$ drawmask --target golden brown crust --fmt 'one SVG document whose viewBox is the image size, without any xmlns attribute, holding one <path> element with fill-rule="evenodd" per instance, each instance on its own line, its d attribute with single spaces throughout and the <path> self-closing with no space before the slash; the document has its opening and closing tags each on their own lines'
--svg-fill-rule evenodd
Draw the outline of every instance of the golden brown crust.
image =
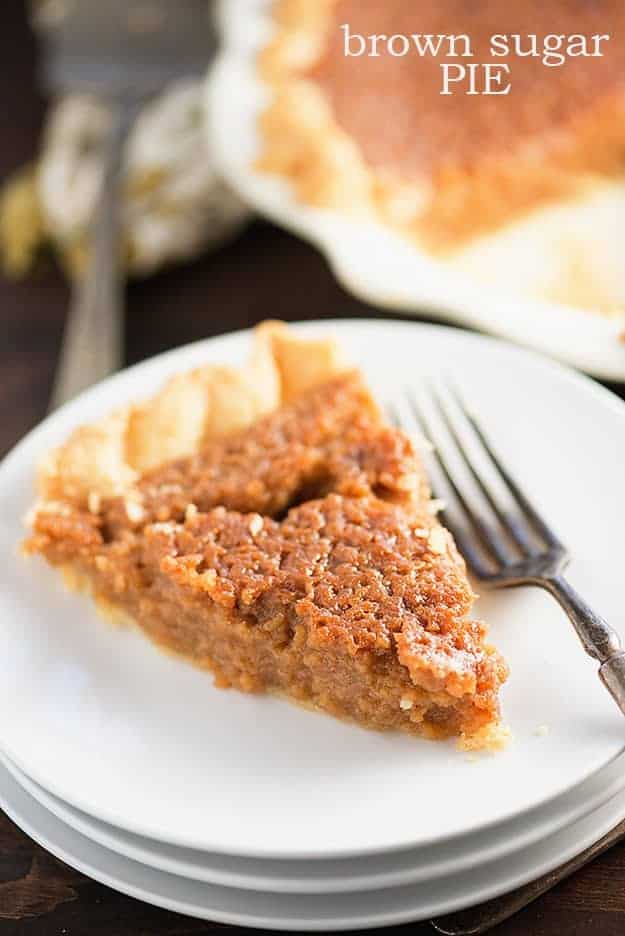
<svg viewBox="0 0 625 936">
<path fill-rule="evenodd" d="M 408 33 L 414 28 L 409 6 L 396 0 L 391 2 L 336 0 L 277 0 L 274 9 L 275 35 L 261 57 L 261 70 L 274 95 L 260 122 L 264 148 L 258 167 L 290 178 L 300 198 L 308 203 L 357 215 L 376 216 L 434 252 L 447 253 L 542 206 L 583 196 L 606 180 L 622 177 L 625 166 L 625 66 L 617 45 L 625 20 L 624 8 L 611 0 L 602 0 L 598 11 L 588 12 L 587 5 L 574 2 L 564 10 L 556 32 L 583 32 L 579 18 L 600 16 L 601 33 L 613 33 L 606 59 L 573 58 L 558 69 L 545 67 L 539 59 L 513 59 L 517 88 L 509 97 L 440 98 L 437 61 L 412 57 L 393 59 L 384 72 L 384 59 L 345 59 L 340 49 L 339 23 L 351 22 L 355 32 Z M 519 22 L 532 24 L 531 32 L 550 32 L 550 7 L 536 0 L 506 8 L 506 17 L 516 26 L 489 22 L 490 8 L 475 3 L 465 9 L 461 0 L 450 0 L 425 11 L 429 19 L 419 27 L 426 32 L 449 32 L 436 21 L 462 22 L 473 35 L 520 31 Z M 381 128 L 380 97 L 397 111 Z M 419 87 L 419 112 L 412 89 Z M 482 61 L 480 48 L 474 61 Z"/>
<path fill-rule="evenodd" d="M 132 500 L 139 476 L 164 462 L 193 453 L 210 440 L 250 425 L 255 419 L 344 368 L 340 350 L 333 340 L 300 340 L 280 322 L 265 322 L 255 329 L 252 353 L 247 366 L 240 369 L 210 365 L 173 376 L 158 393 L 144 402 L 120 409 L 96 424 L 79 427 L 62 446 L 50 453 L 39 466 L 38 487 L 42 501 L 69 502 L 93 506 L 96 511 L 101 498 L 122 495 Z"/>
</svg>

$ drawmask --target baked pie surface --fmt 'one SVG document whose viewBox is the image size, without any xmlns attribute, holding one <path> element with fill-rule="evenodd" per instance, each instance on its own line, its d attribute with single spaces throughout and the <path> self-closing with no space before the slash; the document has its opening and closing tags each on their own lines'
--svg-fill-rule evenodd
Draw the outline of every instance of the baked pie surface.
<svg viewBox="0 0 625 936">
<path fill-rule="evenodd" d="M 241 427 L 241 406 L 232 426 L 207 421 L 188 451 L 171 458 L 171 439 L 165 433 L 164 460 L 158 458 L 152 441 L 147 462 L 137 461 L 136 441 L 127 434 L 140 417 L 170 403 L 167 387 L 147 403 L 116 414 L 117 447 L 98 475 L 79 473 L 98 456 L 97 426 L 80 430 L 44 464 L 27 552 L 40 554 L 91 590 L 99 604 L 135 621 L 155 642 L 213 671 L 218 685 L 253 692 L 271 691 L 375 729 L 398 729 L 434 738 L 460 735 L 466 746 L 496 746 L 501 740 L 498 693 L 508 669 L 497 651 L 486 643 L 484 624 L 469 618 L 474 597 L 451 536 L 438 521 L 422 466 L 407 436 L 386 424 L 357 372 L 345 370 L 334 346 L 321 342 L 299 342 L 278 325 L 264 325 L 257 332 L 254 364 L 264 357 L 265 378 L 273 370 L 275 396 L 270 406 L 263 396 L 260 414 L 246 411 L 247 425 Z M 174 378 L 181 420 L 186 410 L 182 388 L 186 380 L 195 391 L 200 371 Z M 203 373 L 205 399 L 212 399 L 225 374 L 213 368 Z M 227 371 L 227 383 L 243 378 Z"/>
<path fill-rule="evenodd" d="M 618 0 L 570 0 L 557 6 L 534 0 L 512 3 L 475 3 L 459 0 L 415 4 L 401 0 L 277 0 L 274 4 L 275 36 L 262 55 L 262 71 L 275 94 L 261 121 L 264 150 L 259 167 L 290 177 L 303 201 L 352 213 L 377 216 L 437 254 L 450 254 L 480 235 L 490 233 L 544 206 L 583 198 L 607 180 L 622 179 L 625 166 L 625 59 L 618 45 L 625 29 L 625 6 Z M 394 58 L 382 49 L 379 57 L 345 57 L 342 23 L 359 35 L 469 34 L 474 55 L 466 62 L 510 63 L 513 89 L 509 96 L 464 95 L 441 96 L 441 61 L 464 61 L 412 54 Z M 492 34 L 611 34 L 602 58 L 575 56 L 557 68 L 543 65 L 541 57 L 494 58 L 488 53 Z"/>
</svg>

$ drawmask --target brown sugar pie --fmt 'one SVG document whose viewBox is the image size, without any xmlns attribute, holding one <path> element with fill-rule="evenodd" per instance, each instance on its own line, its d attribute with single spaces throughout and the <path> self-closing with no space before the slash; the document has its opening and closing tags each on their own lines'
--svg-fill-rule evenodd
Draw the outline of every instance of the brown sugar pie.
<svg viewBox="0 0 625 936">
<path fill-rule="evenodd" d="M 262 153 L 259 168 L 288 177 L 301 201 L 362 218 L 374 218 L 406 236 L 427 253 L 457 270 L 467 271 L 505 286 L 520 279 L 513 271 L 523 268 L 522 289 L 544 298 L 612 312 L 625 306 L 625 253 L 612 242 L 622 242 L 616 221 L 625 207 L 625 5 L 621 0 L 588 0 L 499 2 L 380 0 L 275 0 L 272 6 L 273 36 L 262 53 L 260 67 L 273 95 L 261 118 Z M 443 96 L 441 62 L 509 65 L 510 94 L 469 94 L 459 85 Z M 456 57 L 421 55 L 396 40 L 413 35 L 470 37 L 470 57 L 463 58 L 464 42 L 456 43 Z M 562 45 L 571 55 L 544 57 L 545 42 L 577 36 L 577 40 Z M 374 36 L 397 37 L 391 53 L 387 42 L 371 43 Z M 351 36 L 351 54 L 346 54 L 346 28 Z M 499 36 L 500 47 L 492 48 L 492 36 Z"/>
<path fill-rule="evenodd" d="M 508 670 L 499 653 L 485 641 L 485 626 L 470 616 L 474 596 L 450 534 L 441 526 L 418 455 L 406 434 L 386 424 L 358 372 L 348 369 L 331 341 L 301 341 L 276 322 L 258 327 L 249 366 L 241 370 L 210 366 L 176 376 L 153 398 L 116 412 L 99 424 L 80 428 L 44 461 L 39 474 L 39 498 L 30 518 L 32 529 L 25 548 L 63 570 L 71 584 L 87 586 L 100 606 L 135 623 L 158 644 L 212 671 L 217 685 L 252 692 L 272 692 L 373 729 L 397 729 L 431 738 L 458 737 L 468 747 L 495 746 L 501 738 L 498 692 Z"/>
</svg>

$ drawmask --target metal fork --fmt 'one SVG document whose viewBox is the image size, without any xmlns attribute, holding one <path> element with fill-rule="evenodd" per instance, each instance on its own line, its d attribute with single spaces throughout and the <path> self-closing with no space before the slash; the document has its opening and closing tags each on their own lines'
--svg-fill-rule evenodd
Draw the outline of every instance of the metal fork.
<svg viewBox="0 0 625 936">
<path fill-rule="evenodd" d="M 60 0 L 43 4 L 36 22 L 43 42 L 41 76 L 45 89 L 56 95 L 71 92 L 93 94 L 109 104 L 111 120 L 108 142 L 104 152 L 104 173 L 90 236 L 91 243 L 85 275 L 74 285 L 72 302 L 66 323 L 50 405 L 51 411 L 84 389 L 118 369 L 123 363 L 123 287 L 119 245 L 121 173 L 124 147 L 134 119 L 143 103 L 171 82 L 182 78 L 202 76 L 217 45 L 208 0 L 89 0 Z"/>
<path fill-rule="evenodd" d="M 546 589 L 561 605 L 574 627 L 586 652 L 600 663 L 599 676 L 625 715 L 625 655 L 617 632 L 592 610 L 562 575 L 571 556 L 521 489 L 495 452 L 478 422 L 455 388 L 447 385 L 442 392 L 430 384 L 420 395 L 407 390 L 400 405 L 390 407 L 392 420 L 409 432 L 416 428 L 432 444 L 432 450 L 424 453 L 435 495 L 443 500 L 442 520 L 452 533 L 468 565 L 478 580 L 493 588 L 533 585 Z"/>
</svg>

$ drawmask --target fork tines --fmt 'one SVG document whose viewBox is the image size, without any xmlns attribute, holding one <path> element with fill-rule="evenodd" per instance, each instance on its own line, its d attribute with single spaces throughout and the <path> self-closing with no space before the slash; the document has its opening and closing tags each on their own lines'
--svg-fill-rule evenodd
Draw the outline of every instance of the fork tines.
<svg viewBox="0 0 625 936">
<path fill-rule="evenodd" d="M 389 408 L 393 421 L 407 431 L 425 438 L 432 447 L 417 443 L 427 464 L 435 496 L 444 501 L 443 520 L 455 537 L 461 551 L 476 576 L 495 583 L 519 576 L 558 571 L 566 559 L 565 550 L 496 454 L 476 418 L 465 404 L 459 392 L 450 385 L 438 386 L 423 384 L 419 391 L 407 390 L 396 404 Z"/>
</svg>

